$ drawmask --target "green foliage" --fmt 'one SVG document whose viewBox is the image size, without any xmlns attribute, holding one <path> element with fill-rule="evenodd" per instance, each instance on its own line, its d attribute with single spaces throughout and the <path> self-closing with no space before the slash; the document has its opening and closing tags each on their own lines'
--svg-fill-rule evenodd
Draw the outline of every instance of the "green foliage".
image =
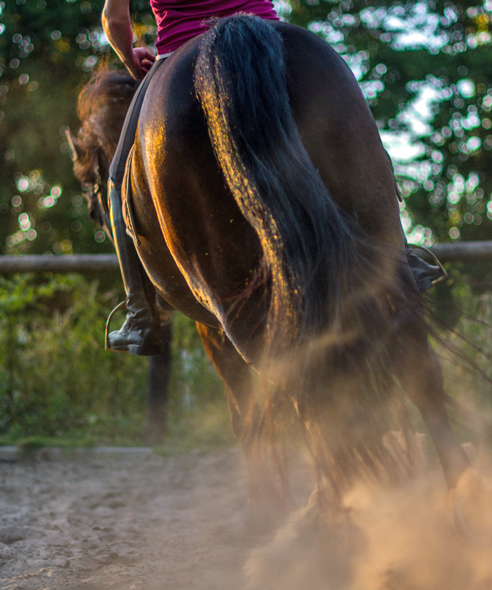
<svg viewBox="0 0 492 590">
<path fill-rule="evenodd" d="M 69 275 L 19 275 L 10 279 L 0 278 L 0 436 L 5 442 L 33 436 L 49 438 L 70 437 L 80 441 L 117 444 L 142 443 L 144 433 L 148 359 L 105 351 L 103 341 L 105 323 L 108 313 L 122 295 L 116 291 L 101 289 L 97 281 L 90 283 L 79 275 Z M 227 409 L 222 384 L 201 346 L 194 322 L 177 314 L 174 324 L 173 355 L 170 401 L 170 430 L 178 435 L 186 429 L 204 409 L 217 403 L 220 408 L 217 418 L 222 425 L 227 421 Z M 229 436 L 210 419 L 208 425 L 190 427 L 200 439 L 221 440 Z"/>
<path fill-rule="evenodd" d="M 492 355 L 492 293 L 487 293 L 474 298 L 469 288 L 463 288 L 460 301 L 463 314 L 452 331 L 447 337 L 448 346 L 440 345 L 440 352 L 444 360 L 444 372 L 446 380 L 446 386 L 449 393 L 458 399 L 470 403 L 484 411 L 490 412 L 492 408 L 492 373 L 490 366 Z"/>
<path fill-rule="evenodd" d="M 224 387 L 213 366 L 203 348 L 194 321 L 181 314 L 177 314 L 174 319 L 173 326 L 173 334 L 172 351 L 173 363 L 171 381 L 171 389 L 181 391 L 179 400 L 173 399 L 177 404 L 176 412 L 201 411 L 204 405 L 215 402 L 219 394 L 225 401 Z"/>
<path fill-rule="evenodd" d="M 0 18 L 3 31 L 0 37 L 0 108 L 2 112 L 0 124 L 0 151 L 4 173 L 0 193 L 0 239 L 8 253 L 39 252 L 50 251 L 55 253 L 102 250 L 93 237 L 95 230 L 81 206 L 80 187 L 73 177 L 63 134 L 67 125 L 76 126 L 75 108 L 78 88 L 85 76 L 85 71 L 95 58 L 93 54 L 99 38 L 89 40 L 90 30 L 98 25 L 100 3 L 76 2 L 33 0 L 0 2 Z"/>
<path fill-rule="evenodd" d="M 97 290 L 97 282 L 90 284 L 79 276 L 73 275 L 38 278 L 24 275 L 0 282 L 0 354 L 2 358 L 0 373 L 0 402 L 3 407 L 0 432 L 14 436 L 42 435 L 47 436 L 63 435 L 70 431 L 76 435 L 115 436 L 136 436 L 142 429 L 146 383 L 146 368 L 141 359 L 107 353 L 102 349 L 102 339 L 107 312 L 115 293 L 100 295 Z"/>
<path fill-rule="evenodd" d="M 405 201 L 403 221 L 413 240 L 430 244 L 431 240 L 489 239 L 492 228 L 492 176 L 490 172 L 492 141 L 490 112 L 492 107 L 492 79 L 489 64 L 492 57 L 492 37 L 490 28 L 492 4 L 488 1 L 479 4 L 474 0 L 451 1 L 447 0 L 402 1 L 386 0 L 294 0 L 289 20 L 314 31 L 331 43 L 350 65 L 358 78 L 395 162 Z M 397 148 L 401 143 L 407 146 L 406 154 Z"/>
</svg>

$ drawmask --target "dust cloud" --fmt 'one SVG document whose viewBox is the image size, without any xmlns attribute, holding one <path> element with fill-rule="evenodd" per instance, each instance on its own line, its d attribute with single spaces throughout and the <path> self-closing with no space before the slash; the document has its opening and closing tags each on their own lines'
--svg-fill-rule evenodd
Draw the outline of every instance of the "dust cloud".
<svg viewBox="0 0 492 590">
<path fill-rule="evenodd" d="M 477 467 L 466 476 L 455 496 L 449 496 L 441 472 L 422 464 L 418 477 L 392 488 L 359 484 L 345 496 L 343 510 L 321 515 L 314 502 L 295 514 L 268 545 L 253 551 L 245 567 L 252 590 L 438 590 L 492 590 L 492 474 L 490 467 L 479 461 Z M 454 519 L 454 508 L 459 508 L 464 528 L 461 534 L 457 534 Z M 468 444 L 469 455 L 475 450 Z"/>
</svg>

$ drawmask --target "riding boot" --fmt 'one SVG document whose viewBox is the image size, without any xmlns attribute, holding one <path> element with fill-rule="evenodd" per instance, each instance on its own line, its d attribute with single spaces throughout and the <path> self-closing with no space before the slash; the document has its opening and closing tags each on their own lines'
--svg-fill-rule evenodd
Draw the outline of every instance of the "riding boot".
<svg viewBox="0 0 492 590">
<path fill-rule="evenodd" d="M 138 355 L 159 355 L 162 347 L 160 321 L 156 306 L 156 294 L 153 286 L 145 272 L 135 249 L 133 241 L 127 233 L 122 212 L 122 203 L 120 190 L 110 179 L 108 183 L 108 193 L 114 242 L 119 259 L 126 295 L 126 306 L 127 312 L 126 319 L 122 327 L 117 331 L 106 333 L 106 349 Z M 112 313 L 108 319 L 107 331 Z M 113 312 L 120 308 L 122 303 Z"/>
</svg>

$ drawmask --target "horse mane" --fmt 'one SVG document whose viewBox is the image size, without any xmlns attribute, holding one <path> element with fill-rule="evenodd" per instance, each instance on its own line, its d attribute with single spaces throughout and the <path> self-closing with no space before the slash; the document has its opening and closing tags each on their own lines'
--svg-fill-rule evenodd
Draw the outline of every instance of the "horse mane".
<svg viewBox="0 0 492 590">
<path fill-rule="evenodd" d="M 105 60 L 92 75 L 89 81 L 82 89 L 78 98 L 77 111 L 81 124 L 76 136 L 68 133 L 72 149 L 73 169 L 75 176 L 85 188 L 84 195 L 88 203 L 89 213 L 92 219 L 99 225 L 104 226 L 104 221 L 97 195 L 106 195 L 106 190 L 110 163 L 113 158 L 127 111 L 138 84 L 127 71 L 117 70 Z"/>
<path fill-rule="evenodd" d="M 97 164 L 95 160 L 97 153 L 105 155 L 106 163 L 110 162 L 115 151 L 125 116 L 132 98 L 138 85 L 137 81 L 126 71 L 114 69 L 110 64 L 105 63 L 93 73 L 89 81 L 81 91 L 78 99 L 77 112 L 81 125 L 74 142 L 77 153 L 74 168 L 75 175 L 82 184 L 93 185 L 98 181 L 96 173 Z"/>
</svg>

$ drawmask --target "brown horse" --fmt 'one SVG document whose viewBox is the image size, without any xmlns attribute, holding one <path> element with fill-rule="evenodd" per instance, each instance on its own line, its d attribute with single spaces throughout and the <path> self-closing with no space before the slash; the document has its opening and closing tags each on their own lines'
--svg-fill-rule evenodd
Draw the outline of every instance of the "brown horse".
<svg viewBox="0 0 492 590">
<path fill-rule="evenodd" d="M 419 292 L 405 253 L 394 175 L 369 109 L 349 68 L 330 46 L 302 28 L 241 15 L 215 22 L 209 32 L 187 43 L 167 60 L 154 75 L 143 104 L 133 154 L 127 166 L 127 221 L 142 262 L 167 310 L 178 310 L 196 321 L 205 348 L 226 385 L 233 430 L 244 450 L 250 498 L 262 499 L 272 486 L 255 452 L 277 427 L 286 401 L 293 402 L 319 473 L 340 490 L 357 474 L 392 474 L 410 470 L 411 445 L 399 450 L 383 436 L 394 424 L 409 432 L 399 391 L 404 390 L 420 411 L 434 441 L 449 488 L 453 489 L 470 463 L 448 424 L 440 365 L 428 341 Z M 106 173 L 135 83 L 122 72 L 99 72 L 82 93 L 80 103 L 81 129 L 73 142 L 78 155 L 74 168 L 81 181 L 94 186 L 92 208 L 104 222 Z M 263 395 L 254 396 L 250 366 L 263 376 Z"/>
</svg>

